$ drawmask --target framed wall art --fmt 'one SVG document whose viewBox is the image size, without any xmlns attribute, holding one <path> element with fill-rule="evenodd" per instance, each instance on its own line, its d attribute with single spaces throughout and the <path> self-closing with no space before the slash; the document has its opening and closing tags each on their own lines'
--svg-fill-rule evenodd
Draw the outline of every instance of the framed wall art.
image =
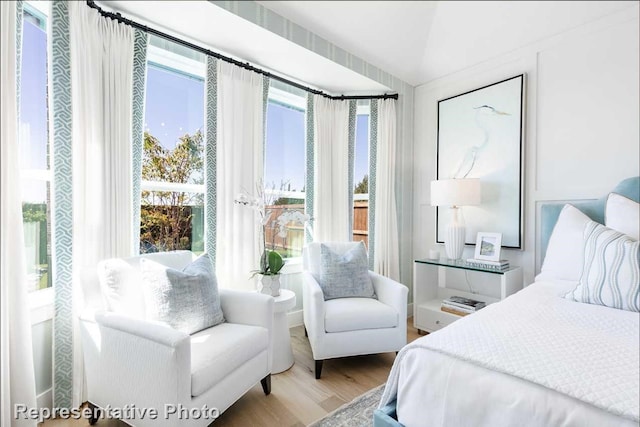
<svg viewBox="0 0 640 427">
<path fill-rule="evenodd" d="M 523 132 L 525 75 L 521 74 L 474 90 L 438 101 L 437 158 L 437 179 L 479 178 L 481 186 L 481 204 L 477 206 L 464 206 L 462 210 L 466 226 L 466 244 L 473 244 L 479 230 L 494 230 L 502 234 L 502 247 L 523 249 Z M 436 239 L 439 244 L 443 242 L 446 225 L 450 223 L 450 208 L 438 207 L 436 213 Z"/>
</svg>

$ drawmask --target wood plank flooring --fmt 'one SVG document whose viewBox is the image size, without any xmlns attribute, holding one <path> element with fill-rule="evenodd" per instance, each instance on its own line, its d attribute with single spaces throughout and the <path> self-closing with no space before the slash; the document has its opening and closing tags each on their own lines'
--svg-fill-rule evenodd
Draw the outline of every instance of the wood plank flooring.
<svg viewBox="0 0 640 427">
<path fill-rule="evenodd" d="M 385 382 L 395 357 L 394 353 L 325 360 L 321 380 L 314 380 L 314 363 L 310 347 L 301 325 L 290 330 L 295 363 L 288 371 L 272 376 L 272 393 L 265 397 L 259 383 L 233 405 L 212 424 L 216 427 L 234 427 L 257 426 L 271 427 L 306 426 L 367 391 Z M 50 420 L 41 425 L 45 427 L 78 427 L 87 425 L 86 420 Z M 413 325 L 412 319 L 408 319 L 407 323 L 408 343 L 420 337 Z M 101 420 L 96 425 L 100 427 L 124 427 L 125 423 L 114 420 Z"/>
</svg>

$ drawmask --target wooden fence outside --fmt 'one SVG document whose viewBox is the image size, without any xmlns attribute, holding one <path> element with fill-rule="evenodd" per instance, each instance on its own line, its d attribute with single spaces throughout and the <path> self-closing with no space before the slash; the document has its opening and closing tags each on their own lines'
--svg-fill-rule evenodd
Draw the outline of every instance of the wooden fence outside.
<svg viewBox="0 0 640 427">
<path fill-rule="evenodd" d="M 279 217 L 285 210 L 296 210 L 304 213 L 304 204 L 291 204 L 289 205 L 276 205 L 267 207 L 272 213 L 273 220 L 265 227 L 267 247 L 276 249 L 281 252 L 287 257 L 297 257 L 302 255 L 301 251 L 304 245 L 304 226 L 299 224 L 292 223 L 287 226 L 287 230 L 286 237 L 282 238 L 278 234 L 279 231 L 275 219 Z M 362 241 L 368 246 L 368 201 L 354 201 L 353 222 L 353 241 Z"/>
</svg>

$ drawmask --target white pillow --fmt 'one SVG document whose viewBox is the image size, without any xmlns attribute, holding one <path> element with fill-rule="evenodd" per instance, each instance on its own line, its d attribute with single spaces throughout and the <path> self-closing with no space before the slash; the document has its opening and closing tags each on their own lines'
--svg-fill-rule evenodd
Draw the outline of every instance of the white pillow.
<svg viewBox="0 0 640 427">
<path fill-rule="evenodd" d="M 565 295 L 566 299 L 584 303 L 601 305 L 613 308 L 636 312 L 640 312 L 640 242 L 624 234 L 592 221 L 587 226 L 584 232 L 585 240 L 583 271 L 578 286 L 573 290 Z"/>
<path fill-rule="evenodd" d="M 101 291 L 104 300 L 108 311 L 117 313 L 140 319 L 145 318 L 145 311 L 143 291 L 141 285 L 141 276 L 139 270 L 123 259 L 115 259 L 102 260 L 98 265 L 98 274 Z"/>
<path fill-rule="evenodd" d="M 180 269 L 193 261 L 191 251 L 176 251 L 147 254 L 141 256 L 126 258 L 117 258 L 109 259 L 99 262 L 97 269 L 101 293 L 108 311 L 114 312 L 136 318 L 142 319 L 146 318 L 146 310 L 142 285 L 142 278 L 140 268 L 140 262 L 142 258 L 150 259 L 171 268 Z"/>
<path fill-rule="evenodd" d="M 605 213 L 605 225 L 610 228 L 638 240 L 640 239 L 640 204 L 634 201 L 616 193 L 610 193 L 607 199 Z"/>
<path fill-rule="evenodd" d="M 550 237 L 545 257 L 539 278 L 549 280 L 565 280 L 575 282 L 579 281 L 582 272 L 583 262 L 584 232 L 586 225 L 592 220 L 574 206 L 566 204 L 560 214 Z"/>
</svg>

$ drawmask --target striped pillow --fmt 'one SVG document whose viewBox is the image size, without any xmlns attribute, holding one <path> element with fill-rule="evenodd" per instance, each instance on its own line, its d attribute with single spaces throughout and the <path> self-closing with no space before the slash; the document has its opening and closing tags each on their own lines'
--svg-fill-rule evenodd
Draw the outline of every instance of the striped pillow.
<svg viewBox="0 0 640 427">
<path fill-rule="evenodd" d="M 585 303 L 601 305 L 614 308 L 636 312 L 640 312 L 640 242 L 626 235 L 594 222 L 589 222 L 585 229 L 584 265 L 579 284 L 575 289 L 565 295 L 566 299 Z"/>
</svg>

